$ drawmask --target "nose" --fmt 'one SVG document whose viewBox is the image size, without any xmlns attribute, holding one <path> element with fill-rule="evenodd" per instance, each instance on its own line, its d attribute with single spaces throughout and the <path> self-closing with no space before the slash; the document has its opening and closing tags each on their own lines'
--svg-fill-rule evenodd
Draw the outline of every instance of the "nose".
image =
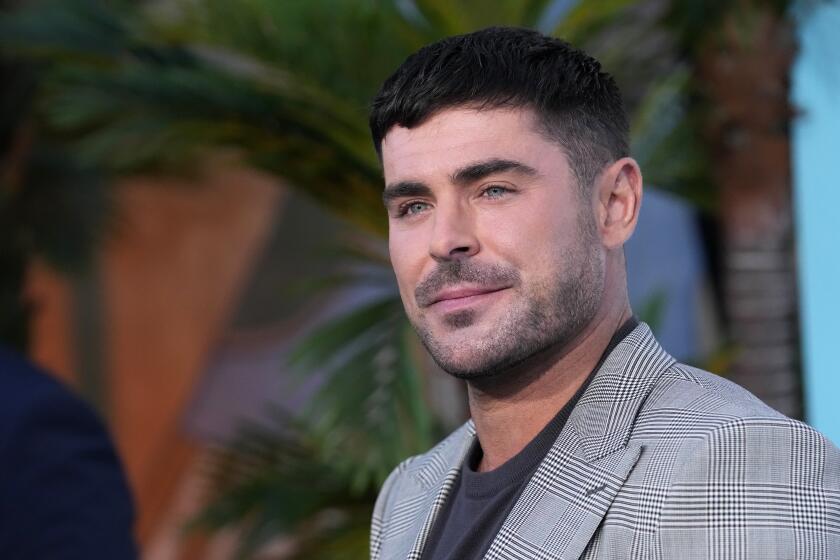
<svg viewBox="0 0 840 560">
<path fill-rule="evenodd" d="M 457 204 L 448 205 L 440 204 L 435 210 L 433 231 L 429 249 L 430 255 L 437 261 L 448 261 L 471 257 L 478 253 L 480 246 L 476 235 L 474 221 L 470 213 Z"/>
</svg>

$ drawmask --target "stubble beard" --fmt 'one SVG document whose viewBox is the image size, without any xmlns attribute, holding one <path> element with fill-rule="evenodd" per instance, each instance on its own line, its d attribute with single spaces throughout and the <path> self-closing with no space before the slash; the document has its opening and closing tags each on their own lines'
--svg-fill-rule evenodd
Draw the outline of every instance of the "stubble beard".
<svg viewBox="0 0 840 560">
<path fill-rule="evenodd" d="M 476 282 L 478 278 L 485 278 L 487 283 L 505 278 L 514 283 L 511 289 L 521 292 L 517 302 L 492 325 L 481 339 L 474 338 L 468 339 L 456 332 L 474 325 L 478 314 L 470 309 L 446 315 L 444 322 L 449 329 L 457 333 L 453 336 L 436 336 L 423 319 L 411 321 L 422 342 L 438 365 L 451 376 L 470 381 L 496 377 L 516 369 L 550 349 L 565 349 L 593 320 L 598 310 L 604 291 L 604 265 L 600 257 L 593 224 L 584 223 L 580 230 L 581 242 L 557 255 L 558 272 L 554 281 L 526 287 L 518 283 L 519 275 L 518 270 L 497 266 L 480 265 L 466 261 L 458 261 L 442 264 L 427 284 L 439 285 L 460 280 Z"/>
</svg>

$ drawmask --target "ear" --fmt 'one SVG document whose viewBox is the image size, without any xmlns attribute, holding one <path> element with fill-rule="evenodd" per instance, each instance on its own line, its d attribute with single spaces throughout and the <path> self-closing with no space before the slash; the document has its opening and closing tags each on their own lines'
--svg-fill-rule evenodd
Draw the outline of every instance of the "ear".
<svg viewBox="0 0 840 560">
<path fill-rule="evenodd" d="M 605 169 L 595 181 L 596 209 L 599 230 L 602 241 L 607 248 L 612 249 L 622 246 L 631 236 L 637 223 L 642 197 L 642 177 L 640 169 L 636 161 L 628 156 L 618 160 Z"/>
</svg>

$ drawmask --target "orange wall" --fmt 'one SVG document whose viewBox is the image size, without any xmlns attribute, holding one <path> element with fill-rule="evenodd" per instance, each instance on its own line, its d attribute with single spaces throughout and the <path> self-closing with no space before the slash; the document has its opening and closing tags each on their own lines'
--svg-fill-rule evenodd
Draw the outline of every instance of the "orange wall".
<svg viewBox="0 0 840 560">
<path fill-rule="evenodd" d="M 217 166 L 195 182 L 164 178 L 138 178 L 125 181 L 115 188 L 118 211 L 115 230 L 100 255 L 103 318 L 102 349 L 106 375 L 109 422 L 138 502 L 138 537 L 145 543 L 173 537 L 171 524 L 180 522 L 171 515 L 182 479 L 194 461 L 196 445 L 186 439 L 179 429 L 181 416 L 216 338 L 226 325 L 281 204 L 283 191 L 273 179 L 249 170 Z M 27 292 L 38 307 L 33 322 L 33 358 L 71 383 L 76 379 L 72 290 L 66 280 L 38 262 L 31 269 Z"/>
</svg>

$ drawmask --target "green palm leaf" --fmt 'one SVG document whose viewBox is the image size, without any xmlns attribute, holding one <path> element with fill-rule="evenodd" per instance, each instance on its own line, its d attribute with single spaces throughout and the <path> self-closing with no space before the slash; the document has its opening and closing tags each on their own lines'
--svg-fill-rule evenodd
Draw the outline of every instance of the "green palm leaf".
<svg viewBox="0 0 840 560">
<path fill-rule="evenodd" d="M 249 558 L 270 540 L 284 534 L 294 539 L 303 547 L 320 534 L 333 532 L 342 537 L 347 525 L 354 528 L 360 511 L 369 520 L 371 494 L 355 496 L 346 493 L 347 482 L 339 471 L 320 458 L 318 443 L 306 434 L 306 429 L 295 419 L 277 411 L 270 425 L 243 424 L 235 438 L 218 449 L 207 469 L 206 478 L 212 497 L 208 505 L 188 528 L 192 530 L 210 530 L 234 526 L 241 532 L 237 558 Z M 321 519 L 326 508 L 333 512 L 333 523 L 324 524 Z"/>
<path fill-rule="evenodd" d="M 438 37 L 465 33 L 494 25 L 508 25 L 528 27 L 535 27 L 546 9 L 552 2 L 545 0 L 500 0 L 493 3 L 492 8 L 488 10 L 488 4 L 479 0 L 416 0 L 413 4 L 428 24 L 429 29 L 434 29 Z"/>
<path fill-rule="evenodd" d="M 324 457 L 352 474 L 354 492 L 380 485 L 394 465 L 406 456 L 420 452 L 432 444 L 436 436 L 424 402 L 421 377 L 408 349 L 414 335 L 405 321 L 400 300 L 395 295 L 362 306 L 340 318 L 332 320 L 308 336 L 297 348 L 293 356 L 293 363 L 303 374 L 318 370 L 325 378 L 325 382 L 312 401 L 306 415 L 314 431 L 322 440 Z"/>
</svg>

